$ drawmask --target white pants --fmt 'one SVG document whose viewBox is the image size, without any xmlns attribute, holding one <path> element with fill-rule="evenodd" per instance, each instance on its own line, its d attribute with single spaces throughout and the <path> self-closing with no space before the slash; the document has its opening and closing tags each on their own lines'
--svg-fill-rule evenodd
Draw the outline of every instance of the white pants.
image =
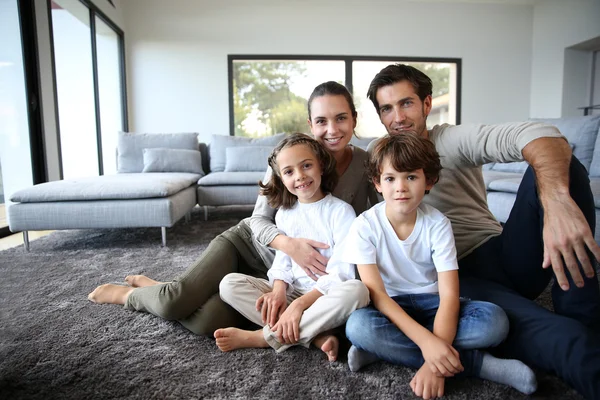
<svg viewBox="0 0 600 400">
<path fill-rule="evenodd" d="M 369 292 L 365 285 L 359 280 L 348 280 L 330 289 L 327 294 L 320 297 L 303 313 L 299 325 L 299 342 L 291 345 L 279 343 L 275 334 L 267 324 L 263 329 L 263 335 L 268 344 L 279 353 L 294 345 L 301 345 L 308 347 L 314 338 L 319 334 L 330 330 L 344 324 L 352 312 L 369 304 Z M 230 273 L 222 279 L 219 289 L 222 300 L 229 304 L 248 319 L 260 326 L 263 325 L 261 312 L 256 310 L 256 300 L 264 294 L 272 291 L 272 287 L 267 280 L 262 279 L 238 273 Z M 302 296 L 304 292 L 295 290 L 287 296 L 288 305 L 294 300 Z"/>
</svg>

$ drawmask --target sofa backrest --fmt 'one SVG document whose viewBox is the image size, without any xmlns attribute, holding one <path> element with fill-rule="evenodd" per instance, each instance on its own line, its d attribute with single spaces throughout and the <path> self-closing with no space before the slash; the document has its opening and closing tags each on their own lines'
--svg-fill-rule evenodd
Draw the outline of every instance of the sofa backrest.
<svg viewBox="0 0 600 400">
<path fill-rule="evenodd" d="M 271 136 L 258 138 L 254 138 L 237 136 L 213 135 L 208 148 L 210 172 L 222 172 L 228 169 L 227 148 L 242 148 L 255 147 L 256 153 L 249 148 L 247 155 L 248 159 L 246 164 L 256 171 L 265 171 L 267 167 L 267 156 L 263 157 L 267 147 L 274 148 L 284 137 L 286 133 L 281 133 Z M 256 164 L 252 167 L 250 164 Z M 231 162 L 236 160 L 228 160 Z"/>
<path fill-rule="evenodd" d="M 199 146 L 198 137 L 198 133 L 155 133 L 149 134 L 139 133 L 119 132 L 117 150 L 117 171 L 120 173 L 131 173 L 142 172 L 144 168 L 143 150 L 151 148 L 185 149 L 186 150 L 198 150 Z"/>
</svg>

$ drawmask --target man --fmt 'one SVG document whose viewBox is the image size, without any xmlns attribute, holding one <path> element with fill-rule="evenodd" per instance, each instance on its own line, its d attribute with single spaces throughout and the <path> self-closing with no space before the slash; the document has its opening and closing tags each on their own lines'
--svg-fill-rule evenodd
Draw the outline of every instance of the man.
<svg viewBox="0 0 600 400">
<path fill-rule="evenodd" d="M 456 241 L 461 277 L 461 295 L 476 300 L 490 301 L 502 307 L 510 318 L 509 338 L 497 349 L 503 357 L 520 359 L 528 364 L 557 374 L 587 398 L 600 399 L 600 293 L 593 259 L 600 260 L 600 248 L 594 240 L 595 210 L 586 170 L 572 154 L 568 143 L 555 127 L 538 123 L 528 122 L 486 126 L 482 125 L 436 126 L 427 131 L 426 120 L 432 106 L 432 82 L 426 75 L 413 67 L 399 64 L 386 67 L 377 74 L 369 86 L 368 94 L 389 134 L 394 135 L 412 132 L 430 139 L 440 154 L 443 168 L 439 182 L 423 200 L 444 213 L 451 221 Z M 501 227 L 488 209 L 481 165 L 490 162 L 509 162 L 526 160 L 530 165 L 519 188 L 514 206 L 505 225 Z M 552 291 L 555 314 L 532 302 L 548 285 L 553 273 L 555 278 Z"/>
</svg>

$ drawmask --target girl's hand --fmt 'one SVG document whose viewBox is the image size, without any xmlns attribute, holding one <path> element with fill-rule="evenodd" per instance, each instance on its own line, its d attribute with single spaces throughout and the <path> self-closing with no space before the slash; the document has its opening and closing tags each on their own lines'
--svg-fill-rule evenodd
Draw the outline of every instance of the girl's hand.
<svg viewBox="0 0 600 400">
<path fill-rule="evenodd" d="M 316 281 L 319 278 L 314 274 L 325 275 L 326 267 L 328 259 L 315 249 L 324 249 L 329 248 L 329 245 L 313 240 L 301 238 L 290 238 L 291 244 L 286 254 L 304 270 L 309 277 Z"/>
<path fill-rule="evenodd" d="M 431 372 L 440 376 L 450 377 L 464 370 L 464 369 L 460 361 L 459 353 L 449 344 L 443 340 L 432 334 L 430 338 L 421 349 L 423 357 Z"/>
<path fill-rule="evenodd" d="M 424 400 L 442 397 L 444 393 L 445 378 L 438 376 L 434 373 L 424 364 L 417 372 L 410 382 L 410 386 L 416 396 L 422 397 Z"/>
<path fill-rule="evenodd" d="M 257 311 L 261 311 L 262 321 L 263 323 L 272 327 L 276 324 L 278 320 L 287 307 L 287 301 L 285 287 L 285 285 L 283 290 L 279 290 L 275 288 L 272 292 L 266 293 L 259 297 L 256 302 L 256 307 Z"/>
<path fill-rule="evenodd" d="M 283 344 L 293 344 L 298 342 L 299 338 L 299 323 L 304 310 L 296 301 L 293 301 L 281 316 L 276 324 L 270 328 L 275 332 L 279 342 Z"/>
</svg>

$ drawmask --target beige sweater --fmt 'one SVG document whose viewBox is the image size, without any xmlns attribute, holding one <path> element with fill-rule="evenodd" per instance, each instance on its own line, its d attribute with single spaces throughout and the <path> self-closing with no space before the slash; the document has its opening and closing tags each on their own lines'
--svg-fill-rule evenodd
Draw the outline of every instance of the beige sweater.
<svg viewBox="0 0 600 400">
<path fill-rule="evenodd" d="M 433 141 L 440 156 L 443 169 L 439 181 L 423 201 L 443 212 L 451 221 L 456 243 L 458 258 L 464 257 L 491 238 L 502 233 L 502 228 L 488 208 L 486 196 L 486 189 L 483 178 L 481 166 L 485 163 L 523 161 L 522 150 L 529 142 L 541 137 L 563 137 L 555 126 L 534 122 L 521 122 L 496 125 L 436 125 L 429 133 L 429 138 Z"/>
</svg>

